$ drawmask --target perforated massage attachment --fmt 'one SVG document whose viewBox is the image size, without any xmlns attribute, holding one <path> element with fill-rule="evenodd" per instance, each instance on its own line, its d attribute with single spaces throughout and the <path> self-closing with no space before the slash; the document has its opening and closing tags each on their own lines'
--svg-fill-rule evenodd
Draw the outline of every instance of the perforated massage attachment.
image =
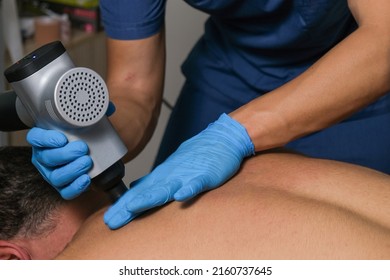
<svg viewBox="0 0 390 280">
<path fill-rule="evenodd" d="M 58 112 L 67 122 L 76 126 L 83 127 L 93 125 L 103 117 L 107 109 L 108 103 L 108 91 L 104 82 L 95 72 L 87 68 L 73 68 L 64 73 L 57 83 L 54 93 L 54 99 L 57 104 Z"/>
</svg>

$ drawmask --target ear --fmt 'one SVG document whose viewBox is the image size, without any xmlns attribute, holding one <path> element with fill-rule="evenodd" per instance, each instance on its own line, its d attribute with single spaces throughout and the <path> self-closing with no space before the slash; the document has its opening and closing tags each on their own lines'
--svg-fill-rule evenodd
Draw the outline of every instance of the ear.
<svg viewBox="0 0 390 280">
<path fill-rule="evenodd" d="M 0 260 L 31 260 L 30 254 L 22 247 L 16 244 L 12 243 L 8 241 L 0 240 Z"/>
</svg>

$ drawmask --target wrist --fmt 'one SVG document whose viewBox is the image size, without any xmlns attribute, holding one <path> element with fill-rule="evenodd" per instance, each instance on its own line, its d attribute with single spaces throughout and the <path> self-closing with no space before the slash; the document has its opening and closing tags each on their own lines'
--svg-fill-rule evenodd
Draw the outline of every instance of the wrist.
<svg viewBox="0 0 390 280">
<path fill-rule="evenodd" d="M 224 112 L 214 124 L 220 126 L 217 128 L 220 132 L 225 138 L 229 140 L 229 142 L 240 150 L 242 157 L 246 157 L 255 154 L 255 148 L 253 143 L 245 127 Z"/>
</svg>

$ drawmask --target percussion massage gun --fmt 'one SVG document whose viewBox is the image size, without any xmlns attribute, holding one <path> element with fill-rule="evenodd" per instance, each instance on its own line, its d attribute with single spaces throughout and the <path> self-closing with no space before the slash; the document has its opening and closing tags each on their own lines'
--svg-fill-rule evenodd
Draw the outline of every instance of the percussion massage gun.
<svg viewBox="0 0 390 280">
<path fill-rule="evenodd" d="M 56 41 L 45 45 L 32 52 L 5 70 L 4 75 L 14 90 L 0 94 L 0 131 L 13 131 L 20 130 L 35 126 L 46 129 L 53 129 L 63 132 L 67 137 L 69 141 L 82 140 L 87 143 L 90 155 L 93 161 L 93 167 L 88 173 L 92 179 L 92 187 L 106 192 L 114 202 L 128 189 L 122 181 L 124 174 L 124 165 L 121 159 L 128 151 L 106 116 L 106 112 L 109 105 L 109 96 L 105 82 L 97 73 L 87 68 L 75 66 L 69 56 L 61 42 Z"/>
</svg>

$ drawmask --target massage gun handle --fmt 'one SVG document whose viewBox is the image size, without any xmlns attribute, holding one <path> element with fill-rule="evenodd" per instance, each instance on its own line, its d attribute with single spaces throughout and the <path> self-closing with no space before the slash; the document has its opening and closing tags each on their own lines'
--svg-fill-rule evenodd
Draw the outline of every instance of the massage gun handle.
<svg viewBox="0 0 390 280">
<path fill-rule="evenodd" d="M 13 91 L 8 91 L 0 94 L 0 131 L 6 132 L 23 130 L 31 128 L 25 124 L 20 118 L 17 111 L 16 106 L 17 94 Z"/>
<path fill-rule="evenodd" d="M 125 193 L 128 189 L 122 180 L 123 176 L 124 178 L 125 167 L 122 161 L 118 160 L 101 174 L 97 176 L 92 179 L 92 183 L 94 188 L 105 192 L 113 202 L 114 202 Z"/>
</svg>

